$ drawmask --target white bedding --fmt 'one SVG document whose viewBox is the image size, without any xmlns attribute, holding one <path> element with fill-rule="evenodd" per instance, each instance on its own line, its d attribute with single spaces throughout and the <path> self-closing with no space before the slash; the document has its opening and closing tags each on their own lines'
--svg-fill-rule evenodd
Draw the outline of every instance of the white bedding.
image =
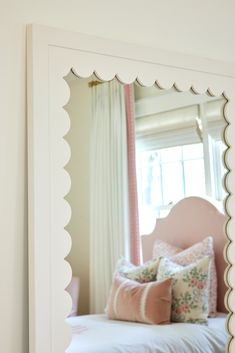
<svg viewBox="0 0 235 353">
<path fill-rule="evenodd" d="M 67 318 L 67 323 L 72 326 L 72 330 L 73 334 L 72 343 L 66 351 L 66 353 L 224 353 L 228 337 L 225 327 L 226 314 L 220 314 L 215 318 L 210 318 L 208 326 L 191 324 L 175 323 L 168 325 L 152 325 L 112 320 L 108 320 L 105 315 L 89 315 Z"/>
</svg>

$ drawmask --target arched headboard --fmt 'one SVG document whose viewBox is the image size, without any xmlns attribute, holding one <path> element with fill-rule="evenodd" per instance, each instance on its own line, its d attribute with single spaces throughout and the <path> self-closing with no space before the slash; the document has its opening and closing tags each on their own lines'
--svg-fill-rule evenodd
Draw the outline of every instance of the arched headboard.
<svg viewBox="0 0 235 353">
<path fill-rule="evenodd" d="M 226 264 L 223 254 L 226 240 L 225 231 L 225 226 L 227 217 L 219 211 L 212 203 L 205 199 L 198 197 L 187 197 L 178 202 L 171 210 L 167 217 L 161 219 L 157 219 L 155 228 L 151 234 L 141 236 L 143 260 L 144 262 L 152 258 L 153 247 L 155 239 L 160 239 L 172 245 L 185 249 L 202 240 L 208 236 L 212 236 L 214 240 L 214 245 L 215 259 L 218 281 L 218 291 L 217 310 L 221 312 L 226 312 L 224 301 L 225 295 L 227 288 L 224 281 L 224 275 Z"/>
</svg>

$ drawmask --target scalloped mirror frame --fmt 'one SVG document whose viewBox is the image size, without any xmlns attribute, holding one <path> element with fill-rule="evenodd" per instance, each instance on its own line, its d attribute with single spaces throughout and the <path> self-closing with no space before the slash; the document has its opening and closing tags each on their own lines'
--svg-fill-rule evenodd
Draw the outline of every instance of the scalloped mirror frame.
<svg viewBox="0 0 235 353">
<path fill-rule="evenodd" d="M 65 198 L 70 188 L 70 177 L 64 168 L 70 158 L 70 148 L 64 138 L 70 128 L 70 119 L 63 107 L 68 101 L 70 93 L 64 78 L 71 69 L 80 77 L 89 77 L 95 72 L 98 77 L 105 81 L 110 80 L 116 77 L 123 83 L 132 83 L 137 79 L 143 86 L 151 86 L 156 83 L 164 89 L 169 89 L 174 85 L 181 91 L 192 89 L 197 93 L 204 93 L 208 91 L 213 95 L 224 95 L 228 100 L 225 109 L 225 117 L 228 123 L 224 133 L 225 141 L 229 147 L 225 155 L 226 168 L 230 171 L 224 180 L 229 195 L 226 201 L 226 211 L 230 218 L 225 227 L 228 240 L 224 253 L 228 266 L 225 275 L 228 291 L 225 299 L 228 310 L 227 326 L 230 336 L 226 352 L 235 353 L 235 290 L 235 196 L 234 172 L 235 168 L 235 154 L 232 146 L 235 141 L 235 65 L 221 62 L 124 43 L 38 25 L 29 25 L 27 33 L 28 105 L 28 147 L 29 169 L 29 312 L 30 353 L 64 353 L 71 341 L 71 329 L 65 324 L 65 319 L 71 308 L 71 299 L 65 289 L 71 278 L 71 269 L 69 264 L 64 260 L 71 248 L 71 237 L 64 228 L 70 220 L 71 212 L 70 207 Z"/>
</svg>

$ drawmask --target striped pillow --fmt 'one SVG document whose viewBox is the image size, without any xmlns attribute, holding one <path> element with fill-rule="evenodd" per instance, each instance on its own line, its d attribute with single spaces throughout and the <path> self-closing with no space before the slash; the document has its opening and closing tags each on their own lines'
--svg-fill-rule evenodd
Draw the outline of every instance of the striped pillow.
<svg viewBox="0 0 235 353">
<path fill-rule="evenodd" d="M 109 319 L 139 322 L 151 324 L 165 324 L 170 322 L 171 310 L 171 303 L 172 289 L 171 287 L 172 279 L 166 279 L 162 281 L 145 283 L 140 283 L 123 277 L 117 274 L 114 278 L 111 288 L 106 309 L 106 312 Z"/>
</svg>

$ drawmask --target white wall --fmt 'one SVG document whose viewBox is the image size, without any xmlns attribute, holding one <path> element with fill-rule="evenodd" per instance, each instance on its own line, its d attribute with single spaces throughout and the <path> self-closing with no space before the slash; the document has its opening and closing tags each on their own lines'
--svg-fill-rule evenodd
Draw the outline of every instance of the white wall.
<svg viewBox="0 0 235 353">
<path fill-rule="evenodd" d="M 27 166 L 26 157 L 26 61 L 25 57 L 26 47 L 26 39 L 25 32 L 27 23 L 38 23 L 63 28 L 110 38 L 123 40 L 201 56 L 235 62 L 235 43 L 234 39 L 235 27 L 234 15 L 235 11 L 235 2 L 231 0 L 197 0 L 167 0 L 163 1 L 157 0 L 118 0 L 83 1 L 79 0 L 10 0 L 6 1 L 0 0 L 0 37 L 1 53 L 0 57 L 1 107 L 0 151 L 1 155 L 1 182 L 0 186 L 1 204 L 1 249 L 0 264 L 1 290 L 0 311 L 1 315 L 0 340 L 0 349 L 6 353 L 28 353 L 27 273 L 27 185 L 26 170 Z"/>
</svg>

